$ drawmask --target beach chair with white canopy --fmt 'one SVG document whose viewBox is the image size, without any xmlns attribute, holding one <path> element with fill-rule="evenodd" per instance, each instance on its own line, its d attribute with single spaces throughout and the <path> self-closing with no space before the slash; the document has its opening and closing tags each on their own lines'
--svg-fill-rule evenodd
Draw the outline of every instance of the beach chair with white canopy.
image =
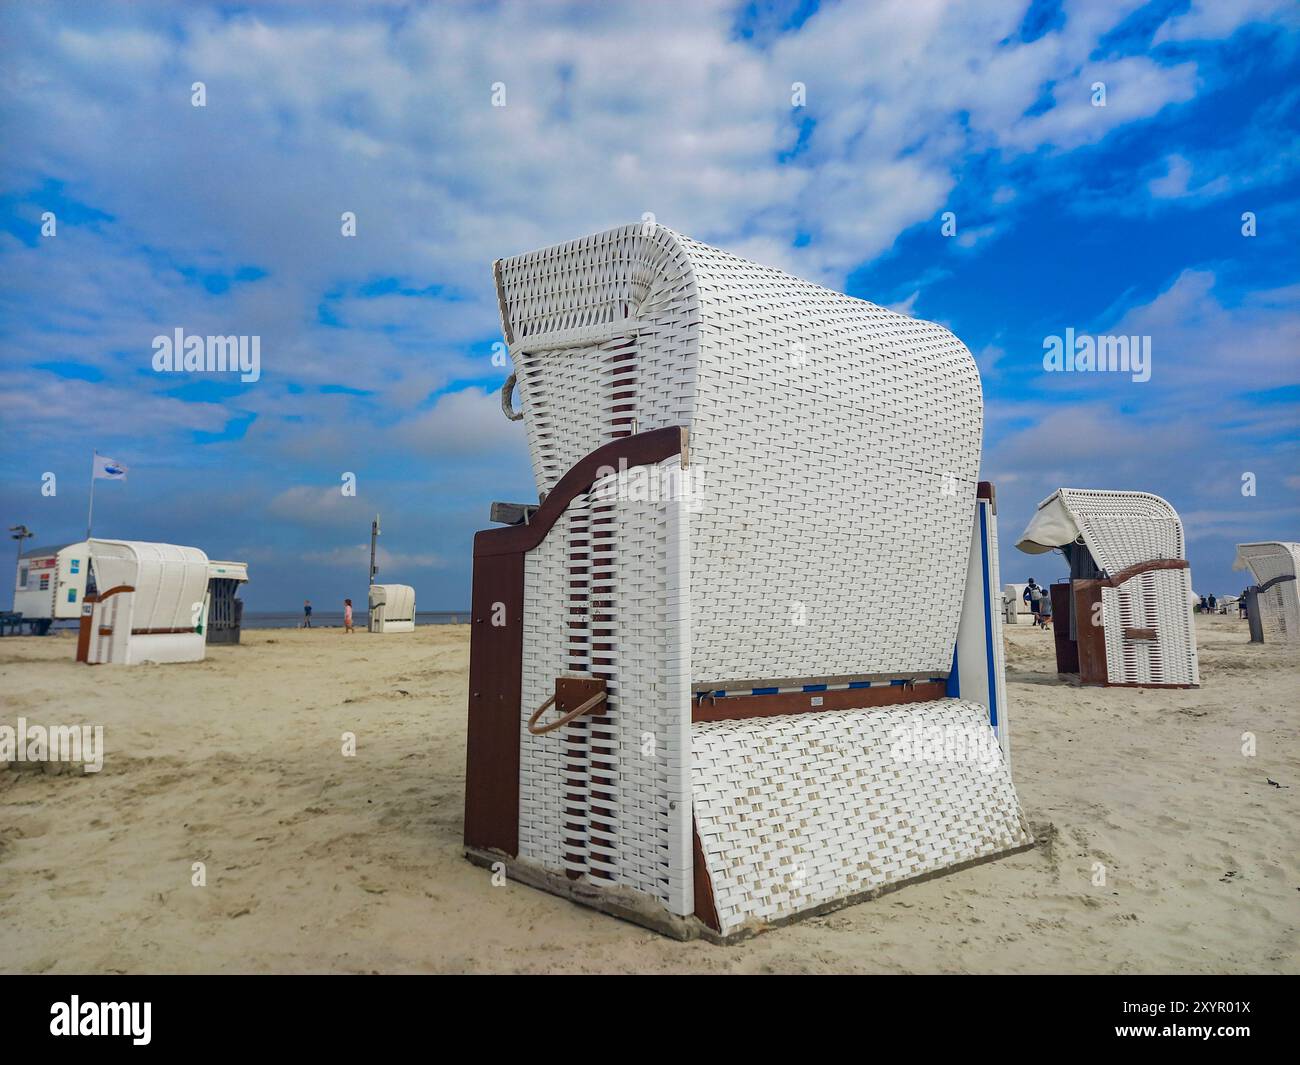
<svg viewBox="0 0 1300 1065">
<path fill-rule="evenodd" d="M 630 225 L 496 263 L 501 322 L 515 371 L 502 393 L 507 415 L 523 421 L 541 505 L 495 505 L 493 513 L 514 524 L 475 537 L 465 837 L 468 856 L 484 865 L 505 861 L 511 876 L 674 934 L 727 938 L 1022 848 L 1032 842 L 1010 778 L 993 488 L 978 480 L 983 402 L 976 362 L 950 331 L 751 263 L 653 225 Z"/>
<path fill-rule="evenodd" d="M 415 593 L 413 587 L 399 584 L 370 585 L 368 601 L 368 631 L 375 633 L 394 633 L 415 631 Z"/>
<path fill-rule="evenodd" d="M 206 646 L 201 624 L 209 577 L 209 562 L 204 552 L 197 548 L 158 543 L 92 539 L 88 542 L 92 573 L 96 582 L 96 592 L 84 598 L 76 660 L 90 664 L 172 663 L 204 660 Z"/>
<path fill-rule="evenodd" d="M 1055 628 L 1058 672 L 1079 674 L 1082 683 L 1107 686 L 1198 687 L 1199 671 L 1192 609 L 1191 574 L 1186 560 L 1182 524 L 1174 508 L 1161 497 L 1145 492 L 1061 489 L 1042 501 L 1016 546 L 1030 555 L 1062 550 L 1071 566 L 1069 585 L 1053 585 L 1053 624 Z"/>
<path fill-rule="evenodd" d="M 1300 648 L 1300 587 L 1297 582 L 1297 573 L 1300 568 L 1300 543 L 1275 541 L 1238 544 L 1234 569 L 1248 569 L 1256 583 L 1247 592 L 1252 642 L 1281 643 Z"/>
</svg>

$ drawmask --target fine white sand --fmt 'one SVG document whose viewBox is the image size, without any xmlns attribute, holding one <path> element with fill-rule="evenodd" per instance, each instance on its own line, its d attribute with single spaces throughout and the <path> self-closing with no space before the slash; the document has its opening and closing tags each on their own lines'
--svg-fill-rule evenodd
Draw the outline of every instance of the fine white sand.
<svg viewBox="0 0 1300 1065">
<path fill-rule="evenodd" d="M 433 625 L 404 636 L 343 635 L 340 630 L 246 632 L 243 646 L 211 648 L 204 664 L 92 668 L 75 664 L 70 636 L 0 640 L 0 724 L 103 724 L 108 751 L 97 775 L 0 768 L 0 970 L 21 972 L 504 971 L 537 972 L 1300 972 L 1300 654 L 1248 644 L 1244 622 L 1198 618 L 1203 688 L 1192 691 L 1077 688 L 1055 676 L 1050 635 L 1020 626 L 1007 633 L 1014 778 L 1040 845 L 1033 851 L 921 884 L 730 947 L 674 941 L 517 884 L 498 887 L 461 856 L 468 628 Z M 190 885 L 196 861 L 206 863 L 207 886 Z M 345 731 L 357 735 L 356 757 L 340 753 Z M 1256 756 L 1242 755 L 1244 733 L 1255 735 Z M 1094 862 L 1105 866 L 1106 884 L 1094 886 Z"/>
</svg>

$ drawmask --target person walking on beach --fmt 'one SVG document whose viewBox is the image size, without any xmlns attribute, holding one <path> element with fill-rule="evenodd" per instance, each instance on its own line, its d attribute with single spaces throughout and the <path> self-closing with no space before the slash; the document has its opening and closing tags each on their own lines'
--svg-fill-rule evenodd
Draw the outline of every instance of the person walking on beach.
<svg viewBox="0 0 1300 1065">
<path fill-rule="evenodd" d="M 1209 609 L 1210 614 L 1213 615 L 1218 613 L 1217 600 L 1216 594 L 1212 594 L 1208 597 Z"/>
<path fill-rule="evenodd" d="M 1047 588 L 1040 587 L 1041 596 L 1040 603 L 1040 619 L 1043 629 L 1046 630 L 1052 622 L 1052 611 L 1050 595 Z"/>
<path fill-rule="evenodd" d="M 1249 589 L 1243 589 L 1237 603 L 1239 610 L 1239 620 L 1247 618 L 1248 613 L 1247 600 Z"/>
<path fill-rule="evenodd" d="M 312 608 L 309 600 L 305 600 L 303 610 L 304 616 L 303 627 L 308 628 L 312 627 L 311 624 Z"/>
<path fill-rule="evenodd" d="M 353 621 L 353 607 L 351 598 L 345 599 L 344 622 L 345 634 L 350 634 L 354 632 Z"/>
<path fill-rule="evenodd" d="M 1029 604 L 1033 618 L 1033 624 L 1036 628 L 1042 625 L 1041 607 L 1043 596 L 1042 588 L 1037 585 L 1034 578 L 1030 577 L 1022 597 Z"/>
</svg>

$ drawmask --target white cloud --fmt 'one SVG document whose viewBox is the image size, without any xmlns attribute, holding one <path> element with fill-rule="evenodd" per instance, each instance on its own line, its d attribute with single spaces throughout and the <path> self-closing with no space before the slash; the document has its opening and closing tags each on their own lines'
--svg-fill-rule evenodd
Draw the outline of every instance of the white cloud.
<svg viewBox="0 0 1300 1065">
<path fill-rule="evenodd" d="M 912 292 L 907 298 L 899 302 L 886 305 L 888 309 L 899 313 L 914 317 L 913 309 L 921 293 L 919 289 Z"/>
<path fill-rule="evenodd" d="M 502 412 L 499 395 L 475 387 L 441 396 L 432 408 L 401 423 L 396 430 L 396 438 L 402 444 L 428 456 L 499 455 L 505 453 L 524 455 L 524 436 L 520 425 L 507 419 Z"/>
<path fill-rule="evenodd" d="M 1297 13 L 1293 0 L 1233 0 L 1229 3 L 1222 0 L 1192 0 L 1189 9 L 1184 13 L 1169 19 L 1158 28 L 1153 39 L 1153 44 L 1158 45 L 1170 41 L 1184 41 L 1202 39 L 1218 39 L 1228 37 L 1241 25 L 1255 21 L 1282 21 L 1296 24 Z"/>
<path fill-rule="evenodd" d="M 403 570 L 440 568 L 446 565 L 444 558 L 432 553 L 412 553 L 390 550 L 377 544 L 376 551 L 376 566 L 387 580 L 390 573 Z M 361 566 L 363 575 L 369 558 L 369 541 L 325 550 L 304 552 L 302 556 L 303 561 L 320 565 L 344 567 Z"/>
<path fill-rule="evenodd" d="M 1163 176 L 1147 183 L 1152 196 L 1158 198 L 1176 198 L 1186 195 L 1192 168 L 1186 159 L 1178 155 L 1172 155 L 1166 160 L 1167 170 Z"/>
<path fill-rule="evenodd" d="M 340 474 L 339 484 L 328 486 L 295 485 L 285 489 L 274 496 L 266 506 L 270 515 L 302 525 L 336 527 L 365 520 L 368 512 L 364 504 L 355 496 L 345 496 L 342 492 L 343 481 Z"/>
</svg>

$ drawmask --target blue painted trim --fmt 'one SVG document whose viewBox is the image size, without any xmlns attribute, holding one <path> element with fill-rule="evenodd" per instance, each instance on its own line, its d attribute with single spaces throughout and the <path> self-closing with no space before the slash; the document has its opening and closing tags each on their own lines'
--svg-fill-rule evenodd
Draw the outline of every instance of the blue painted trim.
<svg viewBox="0 0 1300 1065">
<path fill-rule="evenodd" d="M 979 511 L 981 546 L 981 564 L 983 583 L 987 672 L 987 680 L 990 723 L 996 729 L 998 724 L 997 687 L 995 669 L 989 563 L 989 552 L 987 522 L 987 503 L 978 504 Z"/>
<path fill-rule="evenodd" d="M 804 685 L 802 689 L 805 692 L 820 692 L 828 690 L 828 685 L 824 684 L 812 684 L 808 685 Z"/>
</svg>

